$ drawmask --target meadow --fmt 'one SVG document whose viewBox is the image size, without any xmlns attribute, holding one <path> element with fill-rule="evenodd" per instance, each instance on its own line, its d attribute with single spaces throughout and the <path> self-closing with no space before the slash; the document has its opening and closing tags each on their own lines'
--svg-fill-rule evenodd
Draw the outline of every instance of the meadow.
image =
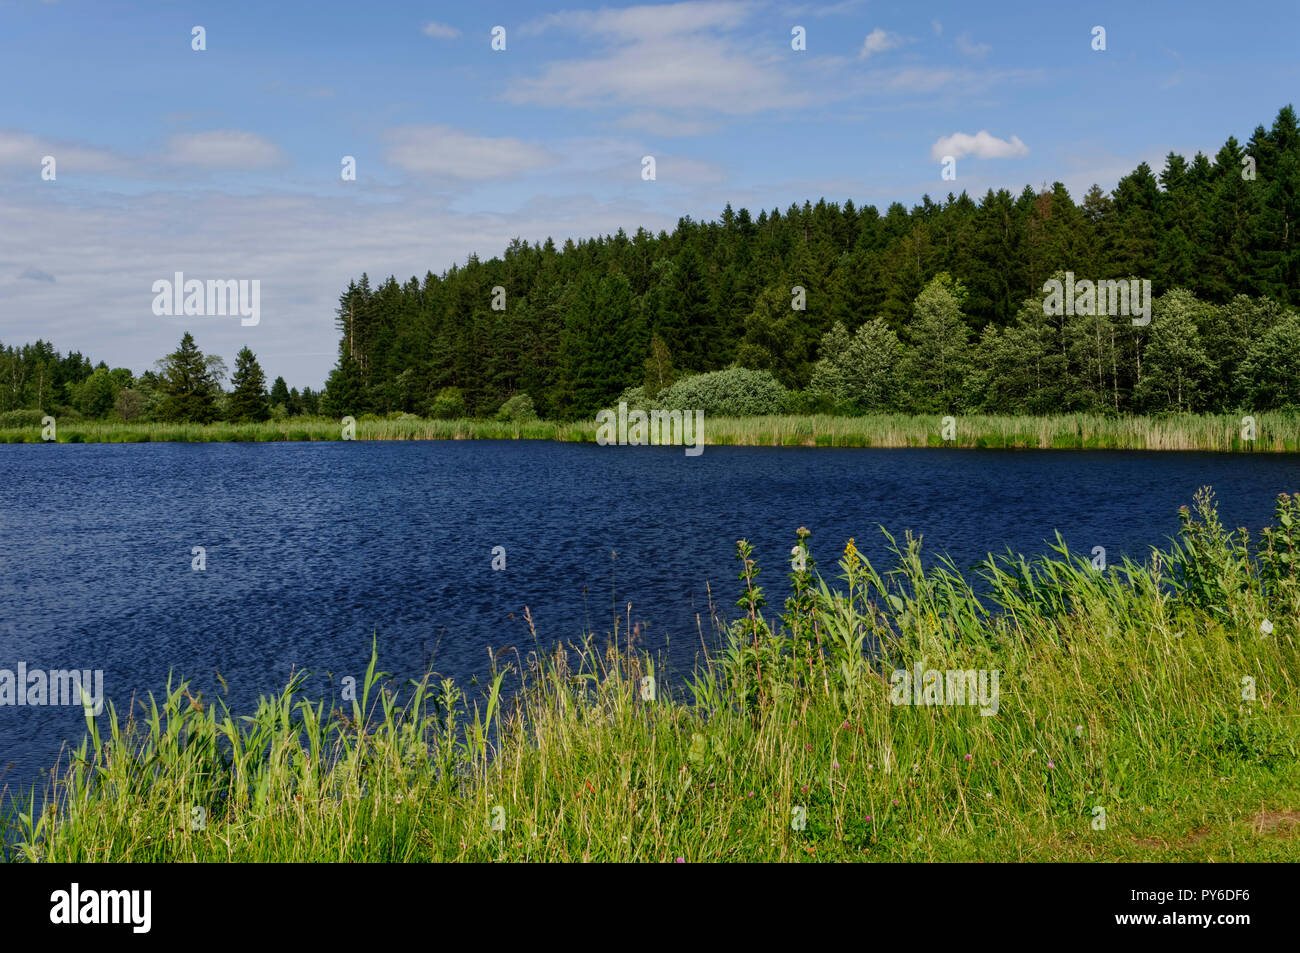
<svg viewBox="0 0 1300 953">
<path fill-rule="evenodd" d="M 379 670 L 378 649 L 354 697 L 305 698 L 297 679 L 242 718 L 177 677 L 160 696 L 92 721 L 50 790 L 10 803 L 1 839 L 11 861 L 1012 861 L 1295 860 L 1300 848 L 1300 499 L 1279 496 L 1272 524 L 1255 539 L 1223 527 L 1206 489 L 1181 513 L 1178 539 L 1148 558 L 1099 568 L 1059 546 L 1044 557 L 994 556 L 967 579 L 949 563 L 924 568 L 915 539 L 890 540 L 893 565 L 877 570 L 847 541 L 839 563 L 823 574 L 810 562 L 805 529 L 765 567 L 744 539 L 736 548 L 739 600 L 713 614 L 714 643 L 686 679 L 666 679 L 616 614 L 605 631 L 550 650 L 501 652 L 475 697 L 433 672 L 417 683 L 397 684 Z M 934 704 L 929 693 L 899 705 L 898 671 L 997 673 L 997 703 Z M 506 677 L 523 679 L 519 692 L 503 693 Z"/>
<path fill-rule="evenodd" d="M 1241 452 L 1300 452 L 1300 412 L 1280 411 L 1255 414 L 1253 438 L 1240 415 L 1109 416 L 1082 414 L 1043 416 L 965 415 L 953 418 L 951 439 L 945 439 L 944 418 L 933 415 L 883 414 L 855 417 L 817 415 L 732 418 L 705 417 L 704 432 L 706 445 L 870 447 L 911 447 L 944 446 L 964 448 L 1178 450 Z M 259 423 L 136 423 L 72 420 L 57 424 L 56 442 L 194 442 L 343 440 L 341 421 L 322 417 L 292 417 Z M 362 417 L 355 422 L 356 440 L 539 439 L 575 442 L 595 442 L 596 421 L 556 422 L 539 420 L 515 422 L 480 419 L 437 420 L 399 414 L 388 418 Z M 40 426 L 0 428 L 0 443 L 42 442 Z"/>
</svg>

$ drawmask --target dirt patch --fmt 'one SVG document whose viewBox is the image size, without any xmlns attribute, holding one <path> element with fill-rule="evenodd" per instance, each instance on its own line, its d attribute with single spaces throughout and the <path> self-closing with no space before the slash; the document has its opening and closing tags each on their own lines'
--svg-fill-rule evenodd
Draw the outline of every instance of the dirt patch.
<svg viewBox="0 0 1300 953">
<path fill-rule="evenodd" d="M 1257 830 L 1263 833 L 1272 833 L 1286 835 L 1296 832 L 1300 827 L 1300 811 L 1289 810 L 1287 811 L 1262 811 L 1253 817 L 1253 822 Z"/>
</svg>

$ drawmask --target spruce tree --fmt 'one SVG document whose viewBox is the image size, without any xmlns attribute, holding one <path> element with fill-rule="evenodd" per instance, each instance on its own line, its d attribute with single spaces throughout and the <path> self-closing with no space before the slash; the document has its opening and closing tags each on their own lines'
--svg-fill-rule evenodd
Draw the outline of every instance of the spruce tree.
<svg viewBox="0 0 1300 953">
<path fill-rule="evenodd" d="M 159 362 L 161 389 L 165 395 L 158 413 L 161 420 L 209 423 L 217 418 L 217 396 L 219 386 L 209 362 L 198 348 L 191 333 L 185 332 L 178 349 Z"/>
<path fill-rule="evenodd" d="M 276 378 L 271 388 L 269 398 L 272 406 L 281 404 L 285 405 L 286 409 L 290 409 L 291 395 L 286 382 L 282 376 Z"/>
<path fill-rule="evenodd" d="M 232 379 L 233 390 L 228 403 L 229 418 L 233 421 L 264 421 L 270 417 L 270 406 L 266 392 L 265 376 L 253 352 L 246 346 L 239 351 L 236 360 L 236 369 Z"/>
</svg>

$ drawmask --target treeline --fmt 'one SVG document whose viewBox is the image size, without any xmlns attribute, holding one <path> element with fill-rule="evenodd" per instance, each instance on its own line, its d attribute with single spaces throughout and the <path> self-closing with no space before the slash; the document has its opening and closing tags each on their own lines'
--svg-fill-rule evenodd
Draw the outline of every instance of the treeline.
<svg viewBox="0 0 1300 953">
<path fill-rule="evenodd" d="M 60 419 L 77 418 L 169 422 L 257 421 L 319 412 L 320 394 L 309 389 L 289 388 L 282 377 L 277 378 L 268 392 L 263 372 L 254 354 L 246 346 L 238 353 L 230 392 L 223 388 L 228 370 L 220 356 L 202 354 L 187 331 L 176 351 L 156 362 L 156 368 L 136 376 L 128 368 L 110 368 L 102 361 L 95 365 L 78 351 L 62 355 L 49 343 L 41 341 L 19 347 L 0 346 L 0 423 L 34 423 L 46 411 Z"/>
<path fill-rule="evenodd" d="M 795 395 L 790 405 L 810 409 L 985 410 L 989 412 L 1227 410 L 1246 402 L 1276 406 L 1294 397 L 1259 377 L 1263 352 L 1292 353 L 1300 338 L 1286 306 L 1300 304 L 1300 136 L 1292 106 L 1242 144 L 1230 137 L 1214 158 L 1169 155 L 1158 176 L 1144 162 L 1107 194 L 1094 185 L 1077 204 L 1064 187 L 989 192 L 977 202 L 965 193 L 911 208 L 818 203 L 750 214 L 727 206 L 718 221 L 680 220 L 673 232 L 618 234 L 576 242 L 511 243 L 502 256 L 399 283 L 392 277 L 374 287 L 366 275 L 348 285 L 337 310 L 340 354 L 321 401 L 323 413 L 491 414 L 511 398 L 527 395 L 543 418 L 587 416 L 631 387 L 647 399 L 687 375 L 738 366 L 769 373 Z M 1151 324 L 1135 327 L 1128 316 L 1042 315 L 1043 282 L 1067 270 L 1083 280 L 1149 278 L 1158 299 Z M 915 383 L 926 372 L 943 378 L 939 389 Z M 856 363 L 887 369 L 867 374 L 844 365 Z"/>
</svg>

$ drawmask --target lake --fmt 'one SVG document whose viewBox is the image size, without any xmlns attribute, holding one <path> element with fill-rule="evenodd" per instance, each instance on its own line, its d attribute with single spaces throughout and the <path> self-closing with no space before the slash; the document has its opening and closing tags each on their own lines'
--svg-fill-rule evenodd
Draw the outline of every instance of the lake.
<svg viewBox="0 0 1300 953">
<path fill-rule="evenodd" d="M 644 624 L 644 647 L 661 653 L 677 673 L 690 670 L 704 640 L 713 646 L 706 587 L 729 614 L 739 594 L 733 546 L 741 536 L 753 541 L 771 604 L 782 604 L 795 528 L 811 528 L 810 555 L 830 573 L 849 536 L 872 562 L 885 558 L 878 526 L 922 534 L 928 553 L 947 552 L 964 569 L 993 551 L 1044 552 L 1057 530 L 1081 556 L 1100 544 L 1111 563 L 1143 554 L 1177 532 L 1177 510 L 1202 484 L 1214 485 L 1225 525 L 1258 529 L 1269 521 L 1276 493 L 1300 491 L 1300 456 L 1198 453 L 709 447 L 696 458 L 675 447 L 622 447 L 534 441 L 211 443 L 0 445 L 0 669 L 102 669 L 105 693 L 120 708 L 164 687 L 170 669 L 193 678 L 209 699 L 219 690 L 214 671 L 226 678 L 235 710 L 284 685 L 293 666 L 315 672 L 306 690 L 329 698 L 343 675 L 363 676 L 373 636 L 379 638 L 381 667 L 403 679 L 434 669 L 464 682 L 489 670 L 489 650 L 535 646 L 521 613 L 529 606 L 543 647 L 612 629 L 613 614 Z M 0 768 L 9 787 L 26 786 L 55 760 L 62 741 L 80 741 L 85 721 L 78 707 L 2 706 L 0 710 Z M 505 547 L 505 570 L 493 570 L 493 548 Z M 205 550 L 203 571 L 193 569 L 194 546 Z"/>
</svg>

